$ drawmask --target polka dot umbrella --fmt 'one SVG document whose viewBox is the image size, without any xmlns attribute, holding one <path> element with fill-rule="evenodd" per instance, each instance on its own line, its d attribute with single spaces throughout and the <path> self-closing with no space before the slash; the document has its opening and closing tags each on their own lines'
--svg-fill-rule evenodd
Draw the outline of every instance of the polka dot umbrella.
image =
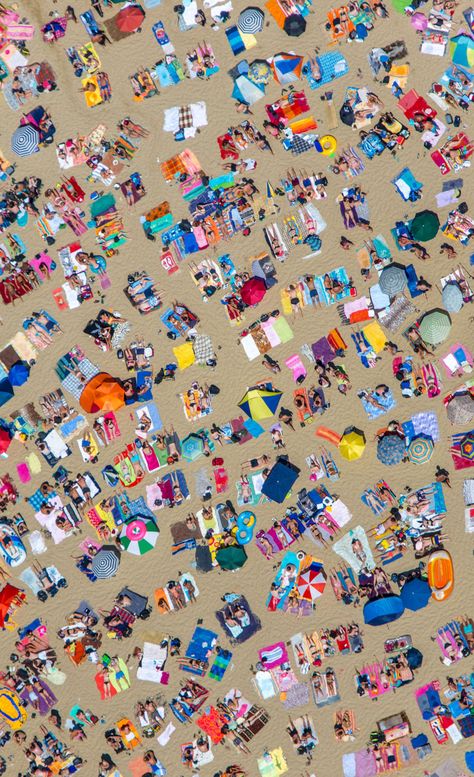
<svg viewBox="0 0 474 777">
<path fill-rule="evenodd" d="M 115 575 L 119 569 L 120 561 L 120 553 L 118 549 L 112 546 L 103 546 L 92 560 L 91 567 L 91 571 L 97 579 L 107 579 Z"/>
<path fill-rule="evenodd" d="M 17 128 L 13 134 L 11 140 L 11 147 L 13 152 L 19 156 L 28 156 L 38 151 L 39 149 L 39 132 L 34 126 L 26 124 Z"/>
<path fill-rule="evenodd" d="M 119 536 L 119 542 L 123 549 L 134 555 L 143 555 L 154 548 L 158 539 L 159 533 L 158 527 L 153 520 L 140 515 L 137 515 L 125 524 L 122 529 Z"/>
<path fill-rule="evenodd" d="M 254 34 L 263 30 L 264 22 L 264 12 L 256 7 L 248 7 L 241 12 L 237 22 L 237 26 L 240 31 L 245 34 Z"/>
</svg>

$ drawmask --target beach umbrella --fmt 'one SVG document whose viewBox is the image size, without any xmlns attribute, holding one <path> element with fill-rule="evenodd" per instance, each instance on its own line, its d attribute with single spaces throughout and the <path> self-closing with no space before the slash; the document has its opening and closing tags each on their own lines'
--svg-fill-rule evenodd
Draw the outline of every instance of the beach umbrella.
<svg viewBox="0 0 474 777">
<path fill-rule="evenodd" d="M 28 365 L 23 361 L 19 361 L 14 364 L 9 371 L 8 378 L 12 386 L 21 386 L 26 383 L 29 377 L 30 373 L 30 369 Z"/>
<path fill-rule="evenodd" d="M 122 32 L 133 32 L 140 27 L 145 17 L 145 13 L 140 6 L 133 5 L 125 7 L 119 12 L 115 18 L 115 22 L 118 29 Z"/>
<path fill-rule="evenodd" d="M 427 581 L 423 580 L 418 577 L 415 577 L 404 584 L 400 592 L 400 595 L 405 608 L 414 611 L 416 611 L 425 607 L 431 599 L 431 589 Z"/>
<path fill-rule="evenodd" d="M 435 346 L 445 341 L 449 335 L 451 328 L 451 319 L 448 313 L 441 309 L 434 309 L 423 316 L 419 324 L 419 333 L 424 342 L 430 345 Z"/>
<path fill-rule="evenodd" d="M 470 422 L 474 416 L 474 400 L 472 396 L 469 392 L 454 394 L 446 405 L 446 411 L 448 419 L 452 424 L 466 424 Z"/>
<path fill-rule="evenodd" d="M 85 386 L 81 394 L 79 402 L 83 410 L 90 413 L 95 413 L 100 411 L 111 412 L 121 408 L 125 404 L 124 397 L 124 390 L 120 382 L 107 373 L 97 373 Z"/>
<path fill-rule="evenodd" d="M 421 667 L 423 663 L 423 655 L 419 649 L 410 646 L 406 653 L 406 657 L 410 668 L 413 670 L 417 669 Z"/>
<path fill-rule="evenodd" d="M 471 36 L 461 32 L 460 34 L 452 38 L 449 43 L 449 52 L 453 63 L 462 67 L 465 67 L 471 70 L 474 66 L 474 40 Z"/>
<path fill-rule="evenodd" d="M 340 454 L 347 460 L 351 461 L 359 459 L 362 455 L 366 446 L 366 440 L 364 432 L 353 426 L 347 428 L 344 432 L 338 444 Z"/>
<path fill-rule="evenodd" d="M 454 282 L 448 282 L 444 287 L 442 291 L 442 301 L 445 308 L 449 313 L 456 313 L 460 311 L 464 304 L 463 293 L 458 283 Z"/>
<path fill-rule="evenodd" d="M 267 389 L 256 387 L 248 389 L 244 396 L 238 404 L 239 407 L 252 419 L 256 421 L 272 417 L 275 413 L 282 396 L 282 392 L 274 389 Z"/>
<path fill-rule="evenodd" d="M 301 599 L 312 601 L 321 596 L 324 591 L 326 584 L 326 577 L 322 563 L 314 560 L 310 565 L 300 573 L 296 581 L 296 585 L 298 593 Z"/>
<path fill-rule="evenodd" d="M 261 85 L 268 84 L 273 76 L 273 70 L 269 63 L 265 60 L 257 59 L 251 63 L 248 69 L 248 76 L 257 84 Z"/>
<path fill-rule="evenodd" d="M 181 441 L 181 453 L 184 459 L 190 462 L 193 461 L 201 455 L 204 446 L 203 439 L 198 435 L 193 432 Z"/>
<path fill-rule="evenodd" d="M 422 464 L 426 463 L 430 460 L 434 450 L 434 443 L 431 437 L 423 436 L 419 436 L 412 440 L 408 448 L 408 455 L 411 462 L 415 464 Z"/>
<path fill-rule="evenodd" d="M 410 23 L 417 31 L 422 32 L 427 29 L 428 23 L 428 19 L 424 14 L 420 12 L 415 12 L 417 13 L 412 14 L 410 18 Z"/>
<path fill-rule="evenodd" d="M 4 404 L 8 401 L 13 397 L 14 393 L 12 385 L 8 378 L 4 378 L 4 379 L 0 381 L 0 406 Z"/>
<path fill-rule="evenodd" d="M 245 34 L 254 34 L 263 30 L 264 20 L 265 16 L 263 11 L 256 7 L 248 7 L 242 11 L 238 17 L 237 26 L 240 31 Z"/>
<path fill-rule="evenodd" d="M 379 284 L 381 291 L 390 297 L 394 297 L 398 293 L 402 292 L 407 285 L 407 279 L 405 269 L 402 264 L 392 263 L 383 268 L 379 278 Z"/>
<path fill-rule="evenodd" d="M 91 562 L 91 571 L 97 579 L 107 579 L 115 575 L 119 569 L 120 561 L 120 551 L 112 545 L 104 545 L 98 552 Z"/>
<path fill-rule="evenodd" d="M 274 55 L 272 62 L 272 67 L 275 80 L 281 84 L 286 84 L 294 82 L 300 78 L 303 64 L 303 57 L 295 54 L 279 53 Z"/>
<path fill-rule="evenodd" d="M 158 525 L 151 519 L 140 515 L 136 515 L 123 526 L 119 535 L 119 542 L 123 549 L 134 555 L 142 556 L 154 548 L 158 539 L 159 533 Z"/>
<path fill-rule="evenodd" d="M 470 460 L 474 460 L 474 433 L 471 432 L 463 438 L 460 444 L 460 452 L 463 458 Z"/>
<path fill-rule="evenodd" d="M 307 26 L 306 19 L 300 14 L 294 13 L 287 16 L 284 22 L 283 29 L 289 36 L 294 37 L 298 37 L 302 35 L 305 31 Z"/>
<path fill-rule="evenodd" d="M 13 152 L 20 156 L 28 156 L 38 151 L 39 149 L 39 140 L 40 138 L 38 130 L 34 126 L 27 124 L 18 127 L 13 134 L 11 140 L 11 147 Z"/>
<path fill-rule="evenodd" d="M 216 559 L 222 570 L 236 570 L 241 568 L 246 563 L 247 557 L 245 549 L 240 545 L 233 545 L 231 546 L 226 546 L 218 549 L 216 553 Z"/>
<path fill-rule="evenodd" d="M 411 222 L 410 227 L 411 234 L 414 240 L 424 242 L 433 239 L 438 233 L 440 225 L 438 215 L 434 212 L 430 210 L 423 210 L 417 214 Z"/>
<path fill-rule="evenodd" d="M 0 592 L 0 628 L 3 628 L 5 623 L 5 619 L 11 606 L 15 601 L 25 600 L 25 596 L 22 590 L 9 583 L 8 582 Z"/>
<path fill-rule="evenodd" d="M 6 453 L 11 443 L 12 438 L 8 430 L 4 428 L 0 428 L 0 454 Z"/>
<path fill-rule="evenodd" d="M 404 457 L 406 450 L 405 441 L 397 434 L 386 434 L 378 440 L 377 449 L 377 457 L 380 462 L 388 466 L 399 464 Z"/>
<path fill-rule="evenodd" d="M 252 277 L 244 283 L 240 290 L 240 295 L 244 303 L 248 306 L 253 306 L 259 303 L 265 296 L 267 289 L 265 282 L 262 278 L 256 277 Z"/>
</svg>

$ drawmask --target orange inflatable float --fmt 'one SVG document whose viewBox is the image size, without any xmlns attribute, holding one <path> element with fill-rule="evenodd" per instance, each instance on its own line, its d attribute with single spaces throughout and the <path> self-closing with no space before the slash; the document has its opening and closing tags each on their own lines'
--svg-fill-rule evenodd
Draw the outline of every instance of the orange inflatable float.
<svg viewBox="0 0 474 777">
<path fill-rule="evenodd" d="M 428 582 L 432 591 L 432 598 L 438 601 L 444 601 L 450 596 L 454 588 L 454 569 L 451 556 L 448 551 L 439 549 L 430 554 L 427 565 Z"/>
</svg>

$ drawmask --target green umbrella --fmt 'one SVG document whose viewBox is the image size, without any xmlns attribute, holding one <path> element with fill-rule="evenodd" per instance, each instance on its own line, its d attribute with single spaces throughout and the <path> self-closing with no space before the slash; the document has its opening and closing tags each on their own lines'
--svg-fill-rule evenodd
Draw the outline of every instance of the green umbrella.
<svg viewBox="0 0 474 777">
<path fill-rule="evenodd" d="M 438 216 L 435 212 L 428 210 L 424 210 L 417 214 L 412 221 L 410 225 L 410 231 L 413 239 L 421 242 L 432 240 L 438 233 L 440 225 Z"/>
<path fill-rule="evenodd" d="M 450 333 L 451 327 L 451 319 L 449 315 L 446 311 L 439 309 L 434 309 L 423 316 L 419 325 L 419 333 L 424 342 L 430 345 L 435 346 L 445 341 Z"/>
<path fill-rule="evenodd" d="M 239 545 L 233 545 L 219 548 L 216 553 L 216 559 L 222 570 L 233 570 L 240 569 L 245 563 L 247 559 L 247 555 L 244 548 Z"/>
</svg>

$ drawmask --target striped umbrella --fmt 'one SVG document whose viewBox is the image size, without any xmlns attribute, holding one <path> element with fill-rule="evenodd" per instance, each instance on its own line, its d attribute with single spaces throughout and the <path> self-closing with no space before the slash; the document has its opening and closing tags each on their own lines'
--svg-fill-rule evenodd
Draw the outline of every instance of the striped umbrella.
<svg viewBox="0 0 474 777">
<path fill-rule="evenodd" d="M 119 550 L 112 546 L 103 546 L 92 560 L 91 570 L 97 579 L 107 579 L 113 576 L 117 573 L 120 563 L 120 554 Z"/>
<path fill-rule="evenodd" d="M 264 12 L 255 7 L 248 7 L 241 12 L 237 22 L 237 26 L 240 31 L 245 34 L 254 34 L 261 31 L 264 25 Z"/>
<path fill-rule="evenodd" d="M 119 542 L 123 549 L 134 555 L 143 555 L 153 549 L 156 544 L 159 534 L 159 529 L 153 520 L 140 515 L 137 515 L 125 524 L 122 529 L 119 536 Z"/>
<path fill-rule="evenodd" d="M 435 346 L 445 341 L 450 333 L 451 327 L 451 319 L 448 313 L 441 309 L 434 309 L 423 316 L 419 325 L 419 333 L 424 342 L 430 345 Z"/>
<path fill-rule="evenodd" d="M 405 269 L 401 264 L 393 263 L 383 268 L 383 269 L 380 275 L 379 284 L 381 291 L 390 297 L 394 296 L 398 293 L 403 291 L 407 285 L 407 279 Z"/>
<path fill-rule="evenodd" d="M 378 440 L 377 449 L 377 457 L 380 462 L 388 466 L 399 464 L 402 460 L 405 454 L 406 449 L 404 440 L 398 434 L 386 434 Z"/>
<path fill-rule="evenodd" d="M 326 584 L 326 577 L 322 563 L 314 561 L 298 576 L 296 583 L 297 590 L 300 598 L 311 601 L 321 596 L 324 591 Z"/>
<path fill-rule="evenodd" d="M 430 460 L 434 450 L 434 444 L 431 437 L 421 436 L 413 439 L 408 448 L 408 455 L 411 462 L 415 464 L 422 464 L 426 463 Z"/>
<path fill-rule="evenodd" d="M 11 140 L 11 147 L 13 152 L 20 156 L 28 156 L 38 151 L 39 149 L 39 132 L 34 126 L 26 124 L 17 128 L 13 134 Z"/>
</svg>

